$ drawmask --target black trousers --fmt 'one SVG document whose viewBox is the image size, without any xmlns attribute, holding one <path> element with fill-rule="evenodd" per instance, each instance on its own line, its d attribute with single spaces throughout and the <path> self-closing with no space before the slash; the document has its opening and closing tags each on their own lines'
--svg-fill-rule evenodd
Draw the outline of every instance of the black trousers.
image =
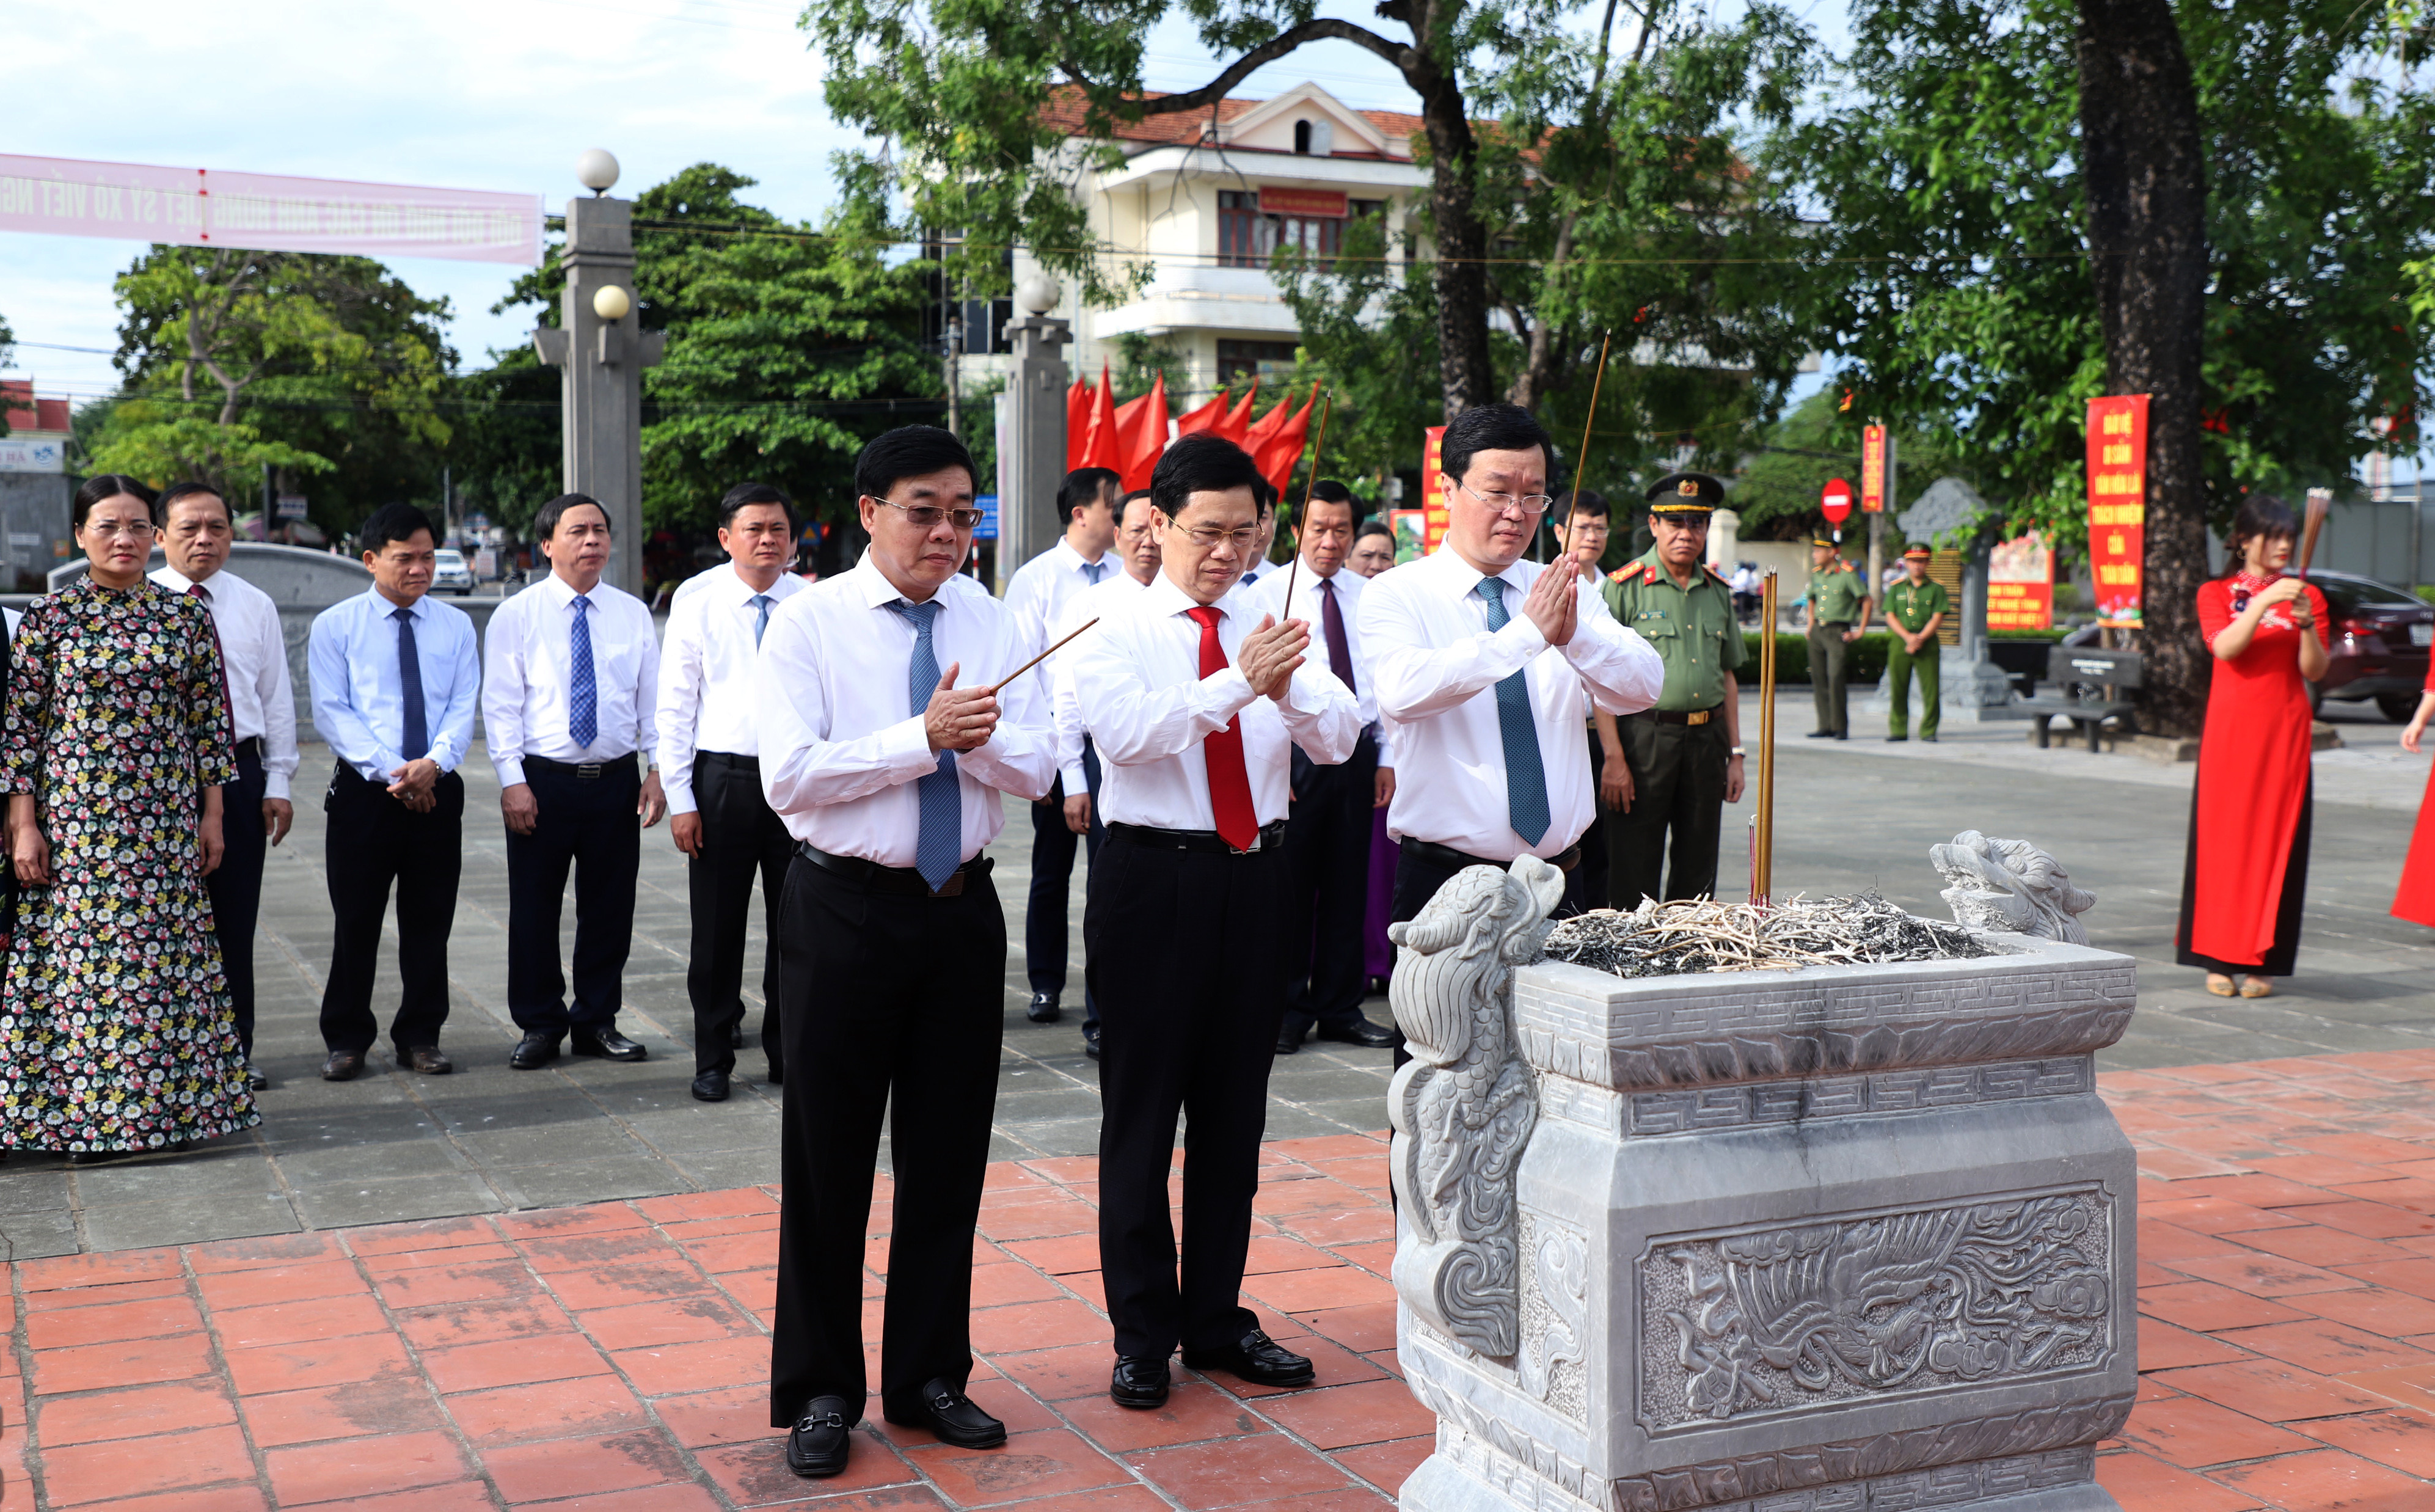
<svg viewBox="0 0 2435 1512">
<path fill-rule="evenodd" d="M 1267 1086 L 1282 1013 L 1279 930 L 1287 869 L 1283 847 L 1242 855 L 1183 852 L 1114 841 L 1092 871 L 1084 928 L 1088 974 L 1101 1006 L 1100 1249 L 1107 1308 L 1118 1355 L 1165 1359 L 1180 1342 L 1188 1351 L 1227 1347 L 1258 1324 L 1239 1301 L 1265 1124 Z M 1176 1236 L 1169 1217 L 1168 1176 L 1180 1111 L 1185 1123 L 1180 1287 Z"/>
<path fill-rule="evenodd" d="M 511 1017 L 521 1030 L 561 1034 L 571 1028 L 613 1030 L 620 1004 L 622 969 L 630 952 L 640 850 L 640 828 L 635 810 L 642 778 L 631 755 L 604 762 L 596 778 L 579 778 L 574 769 L 527 761 L 525 773 L 540 811 L 531 834 L 506 833 L 509 898 L 508 998 Z M 561 911 L 571 865 L 574 871 L 577 923 L 573 960 L 573 1004 L 568 1004 L 559 945 Z"/>
<path fill-rule="evenodd" d="M 782 1207 L 771 1369 L 771 1426 L 789 1427 L 815 1397 L 843 1396 L 853 1420 L 867 1394 L 862 1331 L 864 1246 L 883 1115 L 889 1129 L 894 1189 L 881 1358 L 882 1402 L 904 1416 L 918 1407 L 921 1387 L 935 1378 L 961 1387 L 972 1369 L 969 1325 L 973 1243 L 988 1156 L 1002 1029 L 1006 932 L 998 897 L 984 868 L 967 872 L 964 893 L 953 898 L 885 895 L 796 857 L 783 890 L 780 982 L 786 1073 L 782 1109 Z"/>
<path fill-rule="evenodd" d="M 1607 813 L 1613 906 L 1627 910 L 1637 908 L 1644 897 L 1667 901 L 1714 895 L 1718 872 L 1721 813 L 1725 799 L 1731 744 L 1721 715 L 1697 726 L 1663 722 L 1645 714 L 1626 717 L 1617 721 L 1634 789 L 1631 810 Z"/>
<path fill-rule="evenodd" d="M 1031 805 L 1034 834 L 1026 921 L 1027 977 L 1032 993 L 1062 994 L 1067 980 L 1069 886 L 1079 841 L 1087 843 L 1087 860 L 1095 867 L 1107 835 L 1098 808 L 1101 768 L 1093 744 L 1086 738 L 1081 759 L 1093 808 L 1088 837 L 1078 836 L 1067 827 L 1063 815 L 1062 777 L 1045 801 Z M 1085 1024 L 1096 1025 L 1100 1016 L 1085 972 Z"/>
<path fill-rule="evenodd" d="M 1593 798 L 1593 819 L 1579 842 L 1581 854 L 1580 864 L 1566 877 L 1565 903 L 1570 913 L 1610 907 L 1611 866 L 1609 853 L 1612 812 L 1597 796 L 1602 777 L 1604 762 L 1603 744 L 1594 725 L 1587 734 Z"/>
<path fill-rule="evenodd" d="M 220 865 L 205 878 L 228 984 L 234 1021 L 241 1047 L 250 1060 L 253 1042 L 255 1005 L 253 952 L 268 841 L 261 820 L 266 783 L 258 740 L 249 739 L 236 751 L 237 780 L 222 786 L 223 856 Z"/>
<path fill-rule="evenodd" d="M 1375 742 L 1365 733 L 1346 762 L 1329 767 L 1295 761 L 1299 780 L 1284 842 L 1289 890 L 1284 926 L 1298 943 L 1308 930 L 1308 950 L 1290 965 L 1301 968 L 1287 992 L 1282 1030 L 1299 1038 L 1316 1023 L 1342 1027 L 1360 1020 L 1367 983 L 1363 932 L 1367 912 L 1376 762 Z"/>
<path fill-rule="evenodd" d="M 378 1039 L 379 1026 L 371 1006 L 374 976 L 391 886 L 395 884 L 402 996 L 389 1034 L 398 1051 L 436 1045 L 449 1011 L 447 952 L 459 882 L 464 784 L 456 772 L 439 777 L 430 813 L 414 814 L 378 784 L 342 764 L 335 769 L 325 798 L 325 866 L 334 918 L 332 963 L 320 1008 L 320 1030 L 327 1049 L 361 1055 Z"/>
<path fill-rule="evenodd" d="M 760 1040 L 774 1080 L 783 1078 L 779 980 L 779 907 L 794 844 L 783 822 L 767 804 L 755 757 L 698 751 L 694 765 L 694 788 L 701 827 L 700 853 L 688 860 L 687 874 L 691 924 L 687 987 L 694 1017 L 697 1072 L 734 1069 L 734 1031 L 746 1015 L 740 993 L 753 880 L 760 878 L 768 939 L 762 975 L 764 1012 Z"/>
</svg>

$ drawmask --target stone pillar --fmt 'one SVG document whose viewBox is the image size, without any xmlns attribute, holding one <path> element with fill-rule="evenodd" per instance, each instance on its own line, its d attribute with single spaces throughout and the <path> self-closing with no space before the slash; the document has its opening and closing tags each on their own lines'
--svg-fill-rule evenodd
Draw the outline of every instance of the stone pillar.
<svg viewBox="0 0 2435 1512">
<path fill-rule="evenodd" d="M 1072 374 L 1060 348 L 1073 339 L 1070 322 L 1043 314 L 1056 303 L 1055 285 L 1049 282 L 1045 292 L 1027 282 L 1017 297 L 1036 312 L 1008 327 L 1015 356 L 1005 397 L 1005 450 L 1001 467 L 1000 533 L 995 563 L 996 589 L 1002 594 L 1017 568 L 1053 545 L 1061 532 L 1054 501 L 1066 468 L 1066 392 Z"/>
<path fill-rule="evenodd" d="M 2000 953 L 1982 959 L 1628 980 L 1535 958 L 1562 878 L 1530 858 L 1460 873 L 1398 937 L 1394 1010 L 1417 1057 L 1391 1084 L 1399 1358 L 1411 1390 L 1439 1416 L 1436 1451 L 1401 1486 L 1405 1512 L 1839 1512 L 1929 1506 L 1984 1512 L 2116 1512 L 2094 1478 L 2094 1446 L 2121 1429 L 2136 1388 L 2134 1152 L 2096 1090 L 2093 1052 L 2119 1037 L 2134 1006 L 2131 959 L 2032 933 L 1983 932 Z M 2034 848 L 1969 834 L 1936 851 L 1960 917 L 2071 933 L 2087 900 Z"/>
<path fill-rule="evenodd" d="M 660 363 L 665 352 L 665 333 L 640 331 L 638 301 L 633 296 L 632 202 L 596 195 L 568 201 L 565 208 L 567 240 L 560 260 L 565 274 L 560 326 L 536 328 L 533 340 L 543 361 L 561 370 L 562 490 L 597 497 L 608 510 L 614 546 L 604 578 L 613 585 L 639 596 L 643 590 L 640 431 L 641 369 Z M 624 294 L 625 314 L 606 319 L 603 306 L 618 307 L 613 288 Z"/>
<path fill-rule="evenodd" d="M 1960 645 L 1940 650 L 1943 697 L 1949 717 L 1962 722 L 2003 718 L 2012 699 L 2011 683 L 1988 654 L 1987 611 L 1991 544 L 1984 531 L 1969 540 L 1964 548 L 1961 586 Z"/>
</svg>

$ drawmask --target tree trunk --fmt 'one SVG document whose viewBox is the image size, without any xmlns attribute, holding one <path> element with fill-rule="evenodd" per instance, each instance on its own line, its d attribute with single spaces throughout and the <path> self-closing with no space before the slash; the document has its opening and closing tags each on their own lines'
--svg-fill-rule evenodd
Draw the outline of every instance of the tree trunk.
<svg viewBox="0 0 2435 1512">
<path fill-rule="evenodd" d="M 1414 34 L 1414 51 L 1402 71 L 1419 97 L 1431 157 L 1431 212 L 1436 233 L 1435 289 L 1437 294 L 1443 413 L 1448 422 L 1466 408 L 1498 400 L 1488 334 L 1489 304 L 1486 235 L 1474 203 L 1477 146 L 1459 80 L 1446 63 L 1447 43 L 1461 10 L 1461 0 L 1416 0 L 1398 9 Z"/>
<path fill-rule="evenodd" d="M 2141 648 L 2146 661 L 2140 723 L 2150 734 L 2196 736 L 2202 722 L 2210 664 L 2196 623 L 2195 592 L 2207 572 L 2207 501 L 2202 468 L 2201 404 L 2206 264 L 2203 156 L 2193 77 L 2168 0 L 2080 0 L 2078 75 L 2092 269 L 2106 349 L 2110 392 L 2150 394 Z"/>
</svg>

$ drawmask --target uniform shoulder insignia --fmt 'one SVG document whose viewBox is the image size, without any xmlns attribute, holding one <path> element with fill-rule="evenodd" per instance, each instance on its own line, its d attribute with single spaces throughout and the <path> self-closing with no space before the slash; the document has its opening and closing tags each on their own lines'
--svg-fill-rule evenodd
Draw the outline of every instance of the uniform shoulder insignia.
<svg viewBox="0 0 2435 1512">
<path fill-rule="evenodd" d="M 1713 564 L 1706 564 L 1705 569 L 1709 577 L 1719 582 L 1724 582 L 1730 585 L 1730 580 Z"/>
<path fill-rule="evenodd" d="M 1642 586 L 1654 586 L 1658 581 L 1658 568 L 1653 565 L 1645 565 L 1643 569 Z"/>
<path fill-rule="evenodd" d="M 1619 567 L 1607 575 L 1609 582 L 1619 584 L 1624 583 L 1630 576 L 1630 569 L 1626 567 Z"/>
</svg>

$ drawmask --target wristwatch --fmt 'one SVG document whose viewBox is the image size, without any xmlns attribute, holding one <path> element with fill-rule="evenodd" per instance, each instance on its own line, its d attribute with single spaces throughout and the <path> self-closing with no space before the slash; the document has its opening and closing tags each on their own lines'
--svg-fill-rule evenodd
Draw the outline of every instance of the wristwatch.
<svg viewBox="0 0 2435 1512">
<path fill-rule="evenodd" d="M 1745 748 L 1737 745 L 1729 749 L 1729 756 L 1736 757 L 1746 757 L 1748 753 Z"/>
</svg>

